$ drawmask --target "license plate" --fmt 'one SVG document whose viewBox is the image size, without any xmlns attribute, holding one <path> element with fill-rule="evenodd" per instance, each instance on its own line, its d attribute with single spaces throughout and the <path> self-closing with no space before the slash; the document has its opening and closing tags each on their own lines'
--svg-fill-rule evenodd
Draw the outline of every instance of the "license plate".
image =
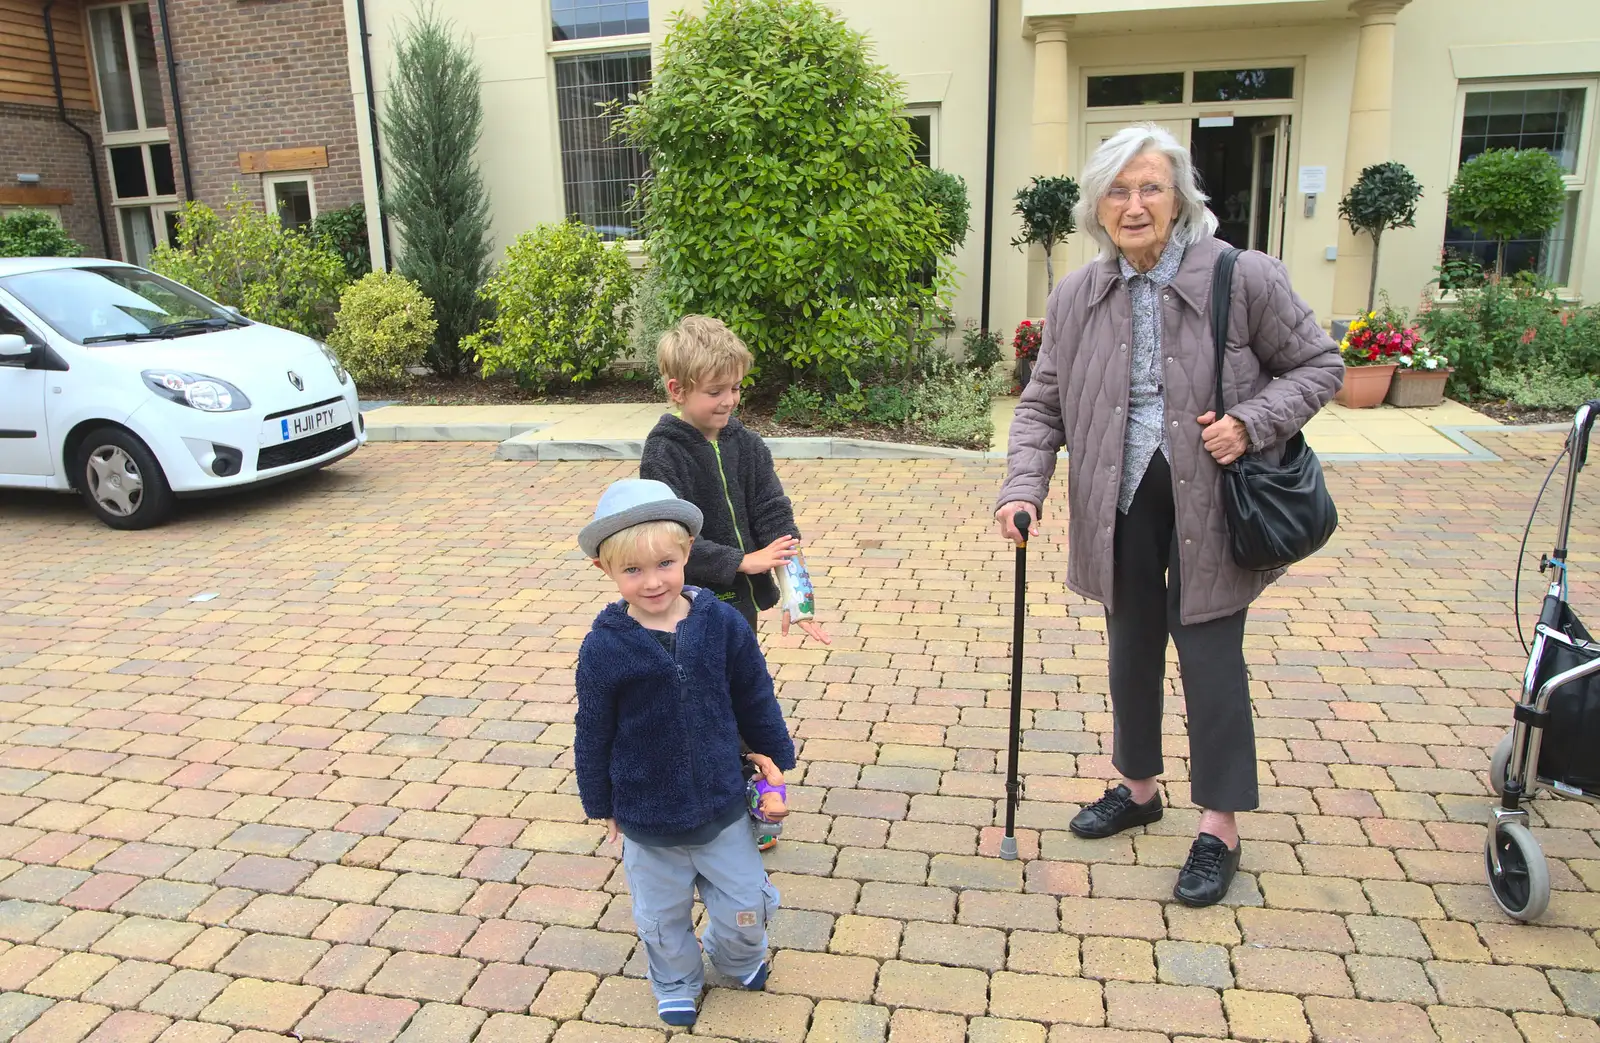
<svg viewBox="0 0 1600 1043">
<path fill-rule="evenodd" d="M 260 444 L 264 446 L 286 443 L 308 437 L 349 422 L 349 407 L 343 399 L 339 401 L 270 420 L 264 422 L 260 433 Z"/>
</svg>

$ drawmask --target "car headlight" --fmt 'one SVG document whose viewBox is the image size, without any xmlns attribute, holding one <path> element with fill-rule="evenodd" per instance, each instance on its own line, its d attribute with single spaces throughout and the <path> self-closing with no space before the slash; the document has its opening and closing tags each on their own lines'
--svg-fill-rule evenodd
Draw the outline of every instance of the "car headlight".
<svg viewBox="0 0 1600 1043">
<path fill-rule="evenodd" d="M 251 402 L 238 388 L 225 381 L 212 377 L 178 371 L 160 370 L 147 370 L 141 373 L 148 387 L 155 393 L 176 403 L 207 412 L 241 411 L 250 408 Z"/>
<path fill-rule="evenodd" d="M 334 371 L 339 383 L 344 386 L 348 381 L 348 375 L 334 351 L 322 342 L 318 341 L 317 345 L 327 359 Z"/>
</svg>

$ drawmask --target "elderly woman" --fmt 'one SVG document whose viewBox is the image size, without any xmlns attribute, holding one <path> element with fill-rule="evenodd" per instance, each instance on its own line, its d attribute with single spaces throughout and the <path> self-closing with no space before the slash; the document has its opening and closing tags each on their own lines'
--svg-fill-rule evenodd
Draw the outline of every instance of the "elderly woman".
<svg viewBox="0 0 1600 1043">
<path fill-rule="evenodd" d="M 1062 444 L 1068 449 L 1068 587 L 1105 606 L 1113 723 L 1112 765 L 1123 778 L 1069 824 L 1079 837 L 1102 838 L 1161 819 L 1163 685 L 1168 638 L 1177 648 L 1189 732 L 1191 798 L 1202 810 L 1198 836 L 1179 875 L 1173 895 L 1187 905 L 1206 906 L 1223 898 L 1239 865 L 1240 847 L 1235 814 L 1258 806 L 1257 765 L 1243 640 L 1247 607 L 1278 574 L 1243 571 L 1231 560 L 1222 494 L 1222 468 L 1248 451 L 1274 455 L 1339 389 L 1343 370 L 1336 346 L 1291 287 L 1284 265 L 1261 252 L 1240 254 L 1233 276 L 1224 375 L 1226 413 L 1214 415 L 1215 351 L 1209 325 L 1214 265 L 1224 249 L 1186 148 L 1154 124 L 1125 128 L 1100 146 L 1084 168 L 1077 220 L 1103 247 L 1100 258 L 1061 281 L 1049 298 L 1040 357 L 1011 426 L 1007 470 L 995 517 L 1005 538 L 1021 540 L 1012 518 L 1023 508 L 1038 519 Z"/>
</svg>

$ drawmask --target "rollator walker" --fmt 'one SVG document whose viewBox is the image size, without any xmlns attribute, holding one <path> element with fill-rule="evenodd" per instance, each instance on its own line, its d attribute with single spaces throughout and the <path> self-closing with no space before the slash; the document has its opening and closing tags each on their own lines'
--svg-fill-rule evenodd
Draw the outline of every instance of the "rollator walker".
<svg viewBox="0 0 1600 1043">
<path fill-rule="evenodd" d="M 1600 410 L 1600 399 L 1586 404 L 1577 411 L 1562 454 L 1568 458 L 1566 485 L 1553 553 L 1541 558 L 1540 571 L 1553 573 L 1534 633 L 1512 730 L 1498 745 L 1492 756 L 1488 779 L 1500 800 L 1488 825 L 1485 859 L 1489 885 L 1499 906 L 1513 918 L 1530 922 L 1546 911 L 1552 888 L 1544 852 L 1527 826 L 1528 814 L 1522 805 L 1539 791 L 1600 804 L 1600 644 L 1588 633 L 1569 604 L 1567 545 L 1579 474 L 1585 464 L 1591 432 Z M 1545 481 L 1546 487 L 1560 462 L 1559 454 Z"/>
</svg>

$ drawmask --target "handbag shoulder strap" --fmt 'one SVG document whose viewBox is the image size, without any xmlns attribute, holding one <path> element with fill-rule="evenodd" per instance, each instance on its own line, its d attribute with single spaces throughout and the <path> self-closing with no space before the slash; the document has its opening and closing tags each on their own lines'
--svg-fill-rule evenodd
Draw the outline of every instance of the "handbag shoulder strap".
<svg viewBox="0 0 1600 1043">
<path fill-rule="evenodd" d="M 1236 260 L 1241 251 L 1230 246 L 1220 254 L 1215 266 L 1211 297 L 1211 326 L 1214 344 L 1216 385 L 1215 411 L 1219 419 L 1225 411 L 1223 391 L 1223 372 L 1228 331 L 1232 276 Z"/>
</svg>

